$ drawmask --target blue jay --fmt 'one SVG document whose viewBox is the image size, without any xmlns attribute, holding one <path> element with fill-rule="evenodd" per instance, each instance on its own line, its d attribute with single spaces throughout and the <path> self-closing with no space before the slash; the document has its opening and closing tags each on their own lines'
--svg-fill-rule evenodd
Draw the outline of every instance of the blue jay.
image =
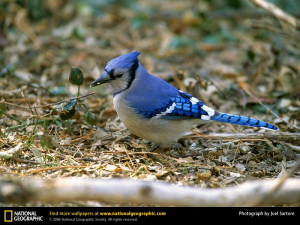
<svg viewBox="0 0 300 225">
<path fill-rule="evenodd" d="M 165 146 L 174 143 L 193 127 L 194 124 L 201 124 L 215 121 L 247 126 L 260 127 L 276 130 L 279 128 L 263 121 L 243 116 L 224 113 L 216 111 L 189 94 L 179 90 L 165 81 L 148 73 L 146 69 L 142 66 L 137 57 L 140 53 L 137 51 L 122 55 L 108 62 L 101 76 L 92 83 L 91 87 L 106 83 L 111 84 L 114 92 L 113 102 L 117 113 L 119 117 L 126 127 L 133 133 L 140 137 L 156 144 L 152 149 L 153 152 L 160 145 Z"/>
</svg>

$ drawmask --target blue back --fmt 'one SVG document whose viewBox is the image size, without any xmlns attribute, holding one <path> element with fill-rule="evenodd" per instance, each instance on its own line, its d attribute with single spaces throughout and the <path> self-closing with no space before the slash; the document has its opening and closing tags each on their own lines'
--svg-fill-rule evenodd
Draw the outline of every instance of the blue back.
<svg viewBox="0 0 300 225">
<path fill-rule="evenodd" d="M 143 74 L 138 74 L 138 76 L 144 76 L 135 79 L 139 79 L 139 85 L 134 86 L 134 94 L 129 94 L 125 99 L 130 103 L 134 102 L 136 104 L 131 106 L 139 113 L 144 114 L 141 112 L 152 112 L 167 105 L 171 99 L 173 97 L 178 95 L 178 90 L 174 87 L 163 80 L 157 77 L 151 75 L 144 69 Z"/>
</svg>

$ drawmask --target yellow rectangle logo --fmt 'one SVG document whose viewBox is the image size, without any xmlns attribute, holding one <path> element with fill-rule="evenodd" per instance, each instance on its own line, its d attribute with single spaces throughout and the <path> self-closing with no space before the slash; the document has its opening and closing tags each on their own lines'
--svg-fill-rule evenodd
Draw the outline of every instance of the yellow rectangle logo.
<svg viewBox="0 0 300 225">
<path fill-rule="evenodd" d="M 4 210 L 4 222 L 13 222 L 13 210 Z"/>
</svg>

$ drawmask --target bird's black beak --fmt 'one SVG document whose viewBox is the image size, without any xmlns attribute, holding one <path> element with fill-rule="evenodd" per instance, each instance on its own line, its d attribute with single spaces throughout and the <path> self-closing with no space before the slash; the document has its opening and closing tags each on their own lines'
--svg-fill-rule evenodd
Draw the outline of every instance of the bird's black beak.
<svg viewBox="0 0 300 225">
<path fill-rule="evenodd" d="M 108 73 L 104 71 L 100 77 L 93 82 L 90 86 L 90 87 L 94 87 L 102 84 L 110 82 L 112 80 Z"/>
</svg>

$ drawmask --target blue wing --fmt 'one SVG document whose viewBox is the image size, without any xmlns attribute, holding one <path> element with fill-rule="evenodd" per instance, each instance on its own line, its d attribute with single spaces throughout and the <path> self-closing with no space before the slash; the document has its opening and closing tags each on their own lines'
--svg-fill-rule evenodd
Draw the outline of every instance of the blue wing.
<svg viewBox="0 0 300 225">
<path fill-rule="evenodd" d="M 187 93 L 180 91 L 173 86 L 157 77 L 153 76 L 149 74 L 143 74 L 143 79 L 139 80 L 139 85 L 135 87 L 134 92 L 129 93 L 125 98 L 128 103 L 135 111 L 137 113 L 145 117 L 149 118 L 178 119 L 183 119 L 200 118 L 205 120 L 209 120 L 210 116 L 214 115 L 214 110 L 210 108 L 204 104 L 199 100 Z"/>
<path fill-rule="evenodd" d="M 204 103 L 187 93 L 177 90 L 177 94 L 170 97 L 166 100 L 160 105 L 156 108 L 152 108 L 152 110 L 142 110 L 138 111 L 138 113 L 148 118 L 159 118 L 171 120 L 199 118 L 205 120 L 209 120 L 211 116 L 215 114 L 214 110 L 205 105 Z"/>
</svg>

